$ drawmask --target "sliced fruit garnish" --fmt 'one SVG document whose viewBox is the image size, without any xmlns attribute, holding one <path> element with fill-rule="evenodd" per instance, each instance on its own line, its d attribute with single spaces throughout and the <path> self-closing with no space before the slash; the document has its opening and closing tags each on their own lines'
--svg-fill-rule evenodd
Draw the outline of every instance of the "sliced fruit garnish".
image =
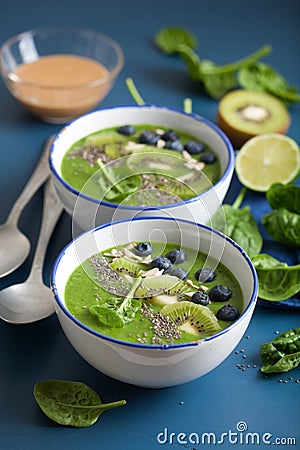
<svg viewBox="0 0 300 450">
<path fill-rule="evenodd" d="M 190 302 L 191 301 L 183 301 L 173 304 L 167 305 L 162 308 L 161 313 L 164 317 L 168 316 L 178 327 L 181 330 L 202 338 L 212 335 L 220 331 L 221 329 L 216 317 L 208 307 Z"/>
<path fill-rule="evenodd" d="M 175 276 L 164 274 L 159 276 L 151 277 L 143 279 L 142 283 L 138 288 L 135 293 L 135 298 L 152 298 L 163 294 L 170 296 L 178 296 L 186 291 L 191 288 L 184 282 L 180 280 Z"/>
<path fill-rule="evenodd" d="M 254 137 L 245 143 L 237 154 L 235 167 L 237 176 L 242 184 L 248 188 L 257 191 L 266 192 L 272 184 L 277 183 L 287 184 L 293 180 L 298 175 L 300 168 L 300 153 L 298 144 L 291 138 L 287 136 L 275 133 L 269 133 Z"/>
</svg>

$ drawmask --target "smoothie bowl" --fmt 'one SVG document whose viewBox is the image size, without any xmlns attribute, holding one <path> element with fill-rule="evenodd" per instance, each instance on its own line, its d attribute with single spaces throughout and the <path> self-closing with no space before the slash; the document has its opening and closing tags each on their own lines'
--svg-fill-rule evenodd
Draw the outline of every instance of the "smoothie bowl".
<svg viewBox="0 0 300 450">
<path fill-rule="evenodd" d="M 172 386 L 188 382 L 204 375 L 223 362 L 236 346 L 245 332 L 253 313 L 257 296 L 258 284 L 256 274 L 251 262 L 245 253 L 235 242 L 207 226 L 180 219 L 161 217 L 144 217 L 105 224 L 81 234 L 70 243 L 59 255 L 53 269 L 51 279 L 56 313 L 65 335 L 76 350 L 85 360 L 101 372 L 116 379 L 138 386 L 156 388 Z"/>
<path fill-rule="evenodd" d="M 50 167 L 54 184 L 66 210 L 73 218 L 73 222 L 82 230 L 87 230 L 107 222 L 131 218 L 137 216 L 150 216 L 154 214 L 176 217 L 207 223 L 222 203 L 230 183 L 234 166 L 234 153 L 231 144 L 225 135 L 212 123 L 198 115 L 187 114 L 180 110 L 164 107 L 143 105 L 115 107 L 90 113 L 74 121 L 57 134 L 50 152 Z"/>
</svg>

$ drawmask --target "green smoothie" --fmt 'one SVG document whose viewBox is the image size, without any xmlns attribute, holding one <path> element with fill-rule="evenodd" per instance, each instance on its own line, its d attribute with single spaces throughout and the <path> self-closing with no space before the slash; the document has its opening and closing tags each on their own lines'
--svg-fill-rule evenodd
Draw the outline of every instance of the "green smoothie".
<svg viewBox="0 0 300 450">
<path fill-rule="evenodd" d="M 126 134 L 122 131 L 125 127 L 105 129 L 89 135 L 74 144 L 64 156 L 61 167 L 62 175 L 65 181 L 78 190 L 99 199 L 119 204 L 138 206 L 156 206 L 173 203 L 191 198 L 208 189 L 220 179 L 220 163 L 218 157 L 208 146 L 191 136 L 178 130 L 171 130 L 158 126 L 146 124 L 131 126 L 131 134 Z"/>
<path fill-rule="evenodd" d="M 228 327 L 243 312 L 243 297 L 240 285 L 231 272 L 223 265 L 201 253 L 189 248 L 178 249 L 178 245 L 169 243 L 162 248 L 162 243 L 132 243 L 125 246 L 108 250 L 92 256 L 74 270 L 66 284 L 65 293 L 65 303 L 71 314 L 88 327 L 104 335 L 123 341 L 152 345 L 177 344 L 197 341 Z M 228 306 L 237 313 L 235 317 L 224 317 L 218 313 Z M 228 295 L 223 298 L 218 298 L 213 291 L 220 291 L 221 286 Z M 131 291 L 132 296 L 125 306 L 124 301 Z M 172 312 L 183 316 L 179 322 Z M 151 253 L 145 253 L 146 244 L 151 249 Z M 138 252 L 141 247 L 143 252 Z"/>
</svg>

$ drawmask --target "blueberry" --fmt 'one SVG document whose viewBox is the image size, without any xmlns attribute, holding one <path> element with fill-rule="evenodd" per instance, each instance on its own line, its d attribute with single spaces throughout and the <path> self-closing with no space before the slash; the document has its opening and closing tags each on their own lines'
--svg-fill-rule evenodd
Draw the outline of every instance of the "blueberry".
<svg viewBox="0 0 300 450">
<path fill-rule="evenodd" d="M 131 135 L 135 133 L 135 128 L 133 126 L 129 125 L 126 125 L 119 127 L 117 130 L 119 133 L 127 136 Z"/>
<path fill-rule="evenodd" d="M 216 160 L 217 159 L 215 154 L 211 152 L 208 152 L 201 156 L 200 161 L 205 163 L 208 164 L 213 164 Z"/>
<path fill-rule="evenodd" d="M 186 279 L 188 275 L 188 272 L 182 268 L 180 267 L 175 267 L 177 268 L 172 268 L 172 269 L 167 271 L 168 274 L 176 277 L 182 280 Z"/>
<path fill-rule="evenodd" d="M 231 290 L 226 286 L 222 285 L 215 285 L 217 286 L 212 287 L 209 292 L 209 296 L 212 301 L 219 302 L 223 302 L 227 301 L 231 298 L 232 294 Z"/>
<path fill-rule="evenodd" d="M 152 247 L 150 243 L 146 242 L 139 242 L 133 250 L 136 255 L 143 257 L 150 255 L 152 252 Z"/>
<path fill-rule="evenodd" d="M 156 145 L 160 137 L 159 136 L 156 132 L 150 130 L 146 130 L 142 132 L 139 137 L 139 142 L 142 143 L 149 145 Z"/>
<path fill-rule="evenodd" d="M 183 150 L 183 145 L 179 139 L 175 140 L 168 140 L 166 143 L 164 148 L 173 150 L 177 151 L 181 153 Z"/>
<path fill-rule="evenodd" d="M 162 256 L 159 256 L 152 260 L 151 264 L 151 268 L 159 268 L 157 269 L 162 270 L 166 271 L 172 267 L 172 265 L 171 261 L 167 258 Z"/>
<path fill-rule="evenodd" d="M 209 303 L 209 297 L 206 293 L 201 291 L 197 291 L 192 295 L 191 300 L 194 303 L 199 304 L 205 306 L 207 306 Z"/>
<path fill-rule="evenodd" d="M 216 273 L 212 270 L 214 269 L 206 268 L 202 268 L 195 273 L 195 277 L 198 282 L 202 282 L 202 283 L 206 282 L 210 282 L 214 281 L 216 277 Z"/>
<path fill-rule="evenodd" d="M 174 141 L 178 140 L 178 135 L 174 130 L 170 129 L 171 130 L 167 130 L 161 137 L 162 140 L 167 141 Z"/>
<path fill-rule="evenodd" d="M 198 141 L 190 140 L 185 144 L 184 149 L 189 153 L 194 155 L 203 152 L 205 148 L 203 144 L 202 143 Z"/>
<path fill-rule="evenodd" d="M 173 264 L 180 264 L 184 262 L 187 258 L 187 257 L 186 253 L 182 250 L 178 248 L 179 249 L 170 250 L 166 256 L 171 262 Z"/>
<path fill-rule="evenodd" d="M 230 304 L 227 304 L 225 305 L 219 309 L 216 315 L 217 317 L 217 319 L 225 321 L 232 321 L 236 320 L 239 316 L 240 315 L 238 309 L 234 306 Z"/>
</svg>

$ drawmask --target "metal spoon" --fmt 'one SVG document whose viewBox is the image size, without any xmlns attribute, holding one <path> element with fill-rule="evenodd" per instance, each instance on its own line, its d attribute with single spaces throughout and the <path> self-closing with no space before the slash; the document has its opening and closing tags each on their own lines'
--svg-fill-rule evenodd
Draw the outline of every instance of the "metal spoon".
<svg viewBox="0 0 300 450">
<path fill-rule="evenodd" d="M 43 263 L 49 240 L 59 217 L 63 209 L 62 205 L 52 185 L 51 181 L 48 181 L 45 187 L 43 213 L 40 233 L 32 266 L 29 276 L 25 282 L 8 287 L 0 292 L 0 318 L 9 323 L 20 324 L 31 323 L 47 317 L 54 312 L 53 299 L 53 295 L 50 288 L 44 285 L 42 276 L 43 270 Z"/>
<path fill-rule="evenodd" d="M 10 273 L 19 267 L 26 259 L 30 250 L 30 242 L 26 236 L 19 230 L 17 224 L 22 211 L 33 195 L 49 176 L 48 156 L 49 150 L 53 137 L 50 137 L 47 141 L 40 159 L 33 173 L 19 197 L 12 208 L 10 213 L 5 223 L 0 226 L 0 278 Z"/>
</svg>

